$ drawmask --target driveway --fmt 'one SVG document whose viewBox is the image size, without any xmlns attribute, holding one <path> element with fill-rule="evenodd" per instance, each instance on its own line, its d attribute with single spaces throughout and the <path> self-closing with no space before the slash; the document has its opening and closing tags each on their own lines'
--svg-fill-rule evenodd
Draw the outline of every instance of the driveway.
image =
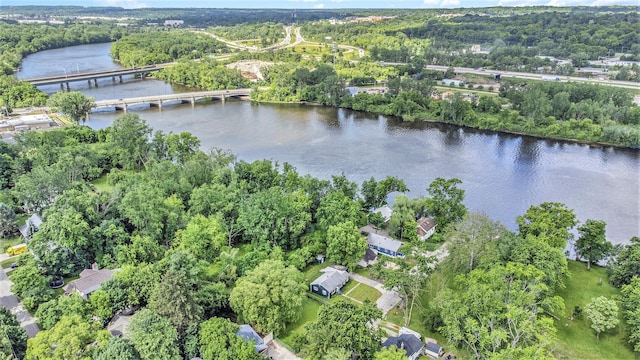
<svg viewBox="0 0 640 360">
<path fill-rule="evenodd" d="M 382 284 L 376 281 L 354 273 L 350 273 L 349 275 L 352 280 L 365 284 L 374 288 L 381 292 L 381 296 L 376 302 L 377 307 L 383 312 L 383 316 L 387 314 L 390 310 L 398 304 L 401 300 L 400 296 L 394 291 L 390 291 L 384 288 Z"/>
<path fill-rule="evenodd" d="M 35 321 L 28 312 L 22 305 L 19 300 L 11 291 L 11 286 L 12 284 L 3 269 L 0 268 L 0 306 L 7 308 L 14 314 L 20 323 L 22 328 L 24 328 L 29 338 L 33 338 L 40 331 Z"/>
<path fill-rule="evenodd" d="M 267 345 L 268 346 L 266 354 L 269 359 L 278 360 L 302 360 L 289 350 L 283 346 L 275 340 L 271 340 Z"/>
</svg>

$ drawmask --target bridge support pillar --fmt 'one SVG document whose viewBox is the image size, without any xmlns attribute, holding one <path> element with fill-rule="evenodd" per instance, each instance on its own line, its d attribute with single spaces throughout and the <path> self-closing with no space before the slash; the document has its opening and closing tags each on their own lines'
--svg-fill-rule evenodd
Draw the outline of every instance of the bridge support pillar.
<svg viewBox="0 0 640 360">
<path fill-rule="evenodd" d="M 62 83 L 60 83 L 60 86 L 61 90 L 64 90 L 64 84 Z"/>
<path fill-rule="evenodd" d="M 112 82 L 115 82 L 115 78 L 116 77 L 112 76 Z"/>
<path fill-rule="evenodd" d="M 223 94 L 221 97 L 221 102 L 224 104 L 226 100 L 226 96 Z"/>
<path fill-rule="evenodd" d="M 95 87 L 98 87 L 98 83 L 97 79 L 94 79 L 94 83 Z"/>
<path fill-rule="evenodd" d="M 69 91 L 70 91 L 70 87 L 68 82 L 65 83 L 66 87 L 66 90 Z"/>
<path fill-rule="evenodd" d="M 87 81 L 89 86 L 91 86 L 91 81 L 89 78 Z"/>
<path fill-rule="evenodd" d="M 120 74 L 119 78 L 119 82 L 122 83 L 123 82 L 122 77 Z"/>
</svg>

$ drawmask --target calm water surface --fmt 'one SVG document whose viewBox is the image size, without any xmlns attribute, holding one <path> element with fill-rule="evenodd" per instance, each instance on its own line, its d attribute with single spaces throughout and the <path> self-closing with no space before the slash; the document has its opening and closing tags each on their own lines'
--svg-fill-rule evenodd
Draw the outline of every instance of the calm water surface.
<svg viewBox="0 0 640 360">
<path fill-rule="evenodd" d="M 251 161 L 265 158 L 292 164 L 302 173 L 325 179 L 341 173 L 359 184 L 372 176 L 379 180 L 389 175 L 401 177 L 410 189 L 409 196 L 425 195 L 428 184 L 437 177 L 460 178 L 466 191 L 466 205 L 472 210 L 481 211 L 515 230 L 515 216 L 524 213 L 529 206 L 547 201 L 561 202 L 574 209 L 580 221 L 599 218 L 607 222 L 607 235 L 614 243 L 625 243 L 633 236 L 640 236 L 640 151 L 596 147 L 478 131 L 450 126 L 420 123 L 404 124 L 382 116 L 331 108 L 294 105 L 259 105 L 244 101 L 230 101 L 226 103 L 166 106 L 162 108 L 134 110 L 155 129 L 177 132 L 188 131 L 199 137 L 205 150 L 211 147 L 230 149 L 242 160 Z M 29 56 L 24 63 L 23 78 L 60 73 L 56 68 L 34 70 L 45 61 L 72 68 L 84 61 L 92 66 L 85 71 L 117 68 L 108 55 L 109 44 L 100 44 L 53 50 Z M 129 79 L 123 84 L 112 84 L 110 79 L 96 88 L 80 81 L 70 86 L 100 100 L 167 93 L 184 90 L 159 81 Z M 95 128 L 105 127 L 123 113 L 93 113 L 87 124 Z"/>
</svg>

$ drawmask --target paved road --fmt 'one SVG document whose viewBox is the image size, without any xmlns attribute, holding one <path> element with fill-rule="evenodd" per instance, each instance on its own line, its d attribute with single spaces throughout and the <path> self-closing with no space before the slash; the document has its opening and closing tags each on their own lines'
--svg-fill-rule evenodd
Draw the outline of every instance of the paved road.
<svg viewBox="0 0 640 360">
<path fill-rule="evenodd" d="M 607 81 L 590 78 L 570 76 L 561 76 L 545 74 L 528 73 L 497 70 L 488 70 L 460 67 L 455 67 L 454 70 L 457 73 L 468 73 L 482 75 L 500 75 L 502 79 L 511 78 L 543 80 L 558 77 L 562 81 L 586 82 L 605 85 L 609 86 L 640 90 L 640 83 L 628 81 L 608 80 Z M 433 65 L 428 65 L 424 67 L 431 70 L 446 71 L 449 66 Z M 406 63 L 398 62 L 380 62 L 381 65 L 406 65 Z"/>
<path fill-rule="evenodd" d="M 402 300 L 396 292 L 392 291 L 386 290 L 381 283 L 354 273 L 350 273 L 349 275 L 351 279 L 361 283 L 365 284 L 374 288 L 381 292 L 382 294 L 381 296 L 376 302 L 377 307 L 382 310 L 384 316 L 385 315 Z"/>
<path fill-rule="evenodd" d="M 39 328 L 27 310 L 25 310 L 19 300 L 11 291 L 11 286 L 12 284 L 3 269 L 0 269 L 0 305 L 10 310 L 14 315 L 15 313 L 17 319 L 25 330 L 29 338 L 35 337 L 35 335 L 39 332 Z"/>
</svg>

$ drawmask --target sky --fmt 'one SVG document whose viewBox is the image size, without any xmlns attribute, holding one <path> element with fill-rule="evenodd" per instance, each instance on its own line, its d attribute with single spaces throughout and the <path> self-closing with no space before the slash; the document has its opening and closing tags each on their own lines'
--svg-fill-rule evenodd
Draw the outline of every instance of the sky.
<svg viewBox="0 0 640 360">
<path fill-rule="evenodd" d="M 151 7 L 164 8 L 168 7 L 179 8 L 276 8 L 299 9 L 314 9 L 367 8 L 445 8 L 468 7 L 511 6 L 545 5 L 556 6 L 579 6 L 583 5 L 590 6 L 613 5 L 639 5 L 639 0 L 505 0 L 261 0 L 130 0 L 0 0 L 0 5 L 67 5 L 90 6 L 112 6 L 128 8 L 138 8 Z"/>
</svg>

